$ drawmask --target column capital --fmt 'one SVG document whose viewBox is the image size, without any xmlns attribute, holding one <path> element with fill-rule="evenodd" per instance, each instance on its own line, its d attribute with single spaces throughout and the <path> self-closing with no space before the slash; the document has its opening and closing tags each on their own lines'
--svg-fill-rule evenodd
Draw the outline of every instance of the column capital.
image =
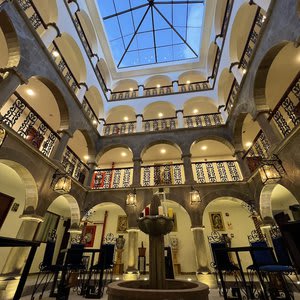
<svg viewBox="0 0 300 300">
<path fill-rule="evenodd" d="M 47 30 L 49 26 L 53 27 L 55 29 L 57 33 L 56 37 L 61 37 L 61 33 L 60 30 L 55 22 L 51 22 L 47 24 L 46 25 Z"/>
<path fill-rule="evenodd" d="M 243 149 L 236 149 L 234 153 L 233 152 L 233 156 L 240 155 L 244 155 L 246 151 Z"/>
<path fill-rule="evenodd" d="M 231 63 L 231 64 L 229 68 L 229 73 L 232 73 L 232 69 L 234 66 L 238 66 L 239 68 L 240 62 L 235 62 Z"/>
<path fill-rule="evenodd" d="M 203 224 L 202 226 L 192 227 L 191 229 L 192 233 L 194 231 L 202 231 L 206 228 L 205 227 Z"/>
<path fill-rule="evenodd" d="M 80 81 L 79 86 L 82 86 L 86 88 L 86 90 L 87 92 L 89 88 L 88 87 L 86 83 L 85 82 L 81 82 Z"/>
<path fill-rule="evenodd" d="M 20 215 L 22 216 L 18 217 L 24 221 L 29 221 L 27 222 L 31 221 L 39 223 L 44 221 L 44 218 L 43 217 L 36 214 L 28 214 L 24 213 L 26 214 Z"/>
<path fill-rule="evenodd" d="M 177 116 L 178 113 L 183 113 L 183 109 L 180 109 L 175 111 Z"/>
<path fill-rule="evenodd" d="M 271 111 L 271 110 L 268 106 L 264 106 L 262 107 L 254 113 L 253 120 L 254 121 L 256 121 L 259 116 L 264 114 L 268 114 L 269 115 Z"/>
<path fill-rule="evenodd" d="M 139 84 L 138 87 L 139 88 L 144 88 L 144 85 L 143 84 Z"/>
<path fill-rule="evenodd" d="M 58 130 L 57 133 L 59 134 L 68 135 L 71 139 L 73 136 L 73 131 L 72 133 L 70 129 L 61 129 L 63 130 Z"/>
<path fill-rule="evenodd" d="M 17 76 L 21 83 L 22 84 L 28 84 L 28 80 L 24 77 L 22 73 L 20 72 L 19 71 L 16 66 L 12 66 L 14 67 L 2 68 L 0 68 L 0 73 L 4 73 L 9 72 L 7 73 L 12 74 L 16 76 Z"/>
<path fill-rule="evenodd" d="M 141 117 L 143 120 L 143 114 L 136 114 L 136 118 Z"/>
<path fill-rule="evenodd" d="M 132 160 L 134 162 L 138 162 L 142 163 L 143 162 L 141 158 L 142 157 L 133 157 Z"/>
<path fill-rule="evenodd" d="M 191 156 L 191 153 L 184 153 L 181 155 L 181 159 L 190 158 L 191 158 L 192 154 Z"/>
</svg>

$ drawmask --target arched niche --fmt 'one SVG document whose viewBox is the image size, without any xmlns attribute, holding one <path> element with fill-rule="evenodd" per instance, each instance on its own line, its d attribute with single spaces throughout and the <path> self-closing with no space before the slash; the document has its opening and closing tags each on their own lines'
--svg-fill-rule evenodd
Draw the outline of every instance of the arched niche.
<svg viewBox="0 0 300 300">
<path fill-rule="evenodd" d="M 84 135 L 80 130 L 76 130 L 73 135 L 73 137 L 69 139 L 68 143 L 68 147 L 79 157 L 81 161 L 85 162 L 85 163 L 89 161 L 90 157 L 89 156 L 89 150 L 87 141 Z"/>
<path fill-rule="evenodd" d="M 149 78 L 144 84 L 145 88 L 150 88 L 168 86 L 172 85 L 172 81 L 169 76 L 163 75 L 157 75 Z"/>
<path fill-rule="evenodd" d="M 85 96 L 87 99 L 93 110 L 98 118 L 99 118 L 103 117 L 104 113 L 104 109 L 103 102 L 101 95 L 99 91 L 95 86 L 91 86 L 85 94 Z"/>
<path fill-rule="evenodd" d="M 218 86 L 218 101 L 219 105 L 226 105 L 227 100 L 232 86 L 234 79 L 234 75 L 228 71 L 230 70 L 226 68 L 222 71 L 222 72 L 219 79 Z"/>
<path fill-rule="evenodd" d="M 131 79 L 123 79 L 125 80 L 121 80 L 114 84 L 113 92 L 119 92 L 124 91 L 137 90 L 138 88 L 138 84 L 135 80 Z"/>
<path fill-rule="evenodd" d="M 218 109 L 213 99 L 205 97 L 195 97 L 188 100 L 184 103 L 183 110 L 184 116 L 199 115 L 204 114 L 217 113 Z"/>
<path fill-rule="evenodd" d="M 117 106 L 108 111 L 106 119 L 106 123 L 108 124 L 115 123 L 127 122 L 131 122 L 136 120 L 136 113 L 134 108 L 130 106 L 126 105 L 119 105 L 121 106 Z"/>
<path fill-rule="evenodd" d="M 210 46 L 208 51 L 207 62 L 206 69 L 207 67 L 207 72 L 208 76 L 211 76 L 213 74 L 215 62 L 216 61 L 216 57 L 218 49 L 218 46 L 213 41 Z"/>
<path fill-rule="evenodd" d="M 197 71 L 188 71 L 181 74 L 178 79 L 180 85 L 181 84 L 187 84 L 197 82 L 205 81 L 206 79 L 204 75 L 201 72 Z"/>
<path fill-rule="evenodd" d="M 113 166 L 116 168 L 121 168 L 132 167 L 133 165 L 133 154 L 129 147 L 122 146 L 116 146 L 106 150 L 101 156 L 97 158 L 97 164 L 99 168 L 104 169 L 109 169 Z"/>
<path fill-rule="evenodd" d="M 106 63 L 104 59 L 102 58 L 100 58 L 97 64 L 97 65 L 104 80 L 107 87 L 107 88 L 111 88 L 111 77 L 110 72 Z"/>
<path fill-rule="evenodd" d="M 154 102 L 145 107 L 143 114 L 144 120 L 158 119 L 161 118 L 171 118 L 176 116 L 176 109 L 174 105 L 169 102 L 157 101 L 159 102 Z"/>
<path fill-rule="evenodd" d="M 218 0 L 216 6 L 214 21 L 215 32 L 216 34 L 220 34 L 222 29 L 223 22 L 226 10 L 227 0 Z"/>
<path fill-rule="evenodd" d="M 34 3 L 42 18 L 46 24 L 52 23 L 56 23 L 58 19 L 58 13 L 57 0 L 45 0 L 41 1 L 37 0 L 33 0 Z"/>
</svg>

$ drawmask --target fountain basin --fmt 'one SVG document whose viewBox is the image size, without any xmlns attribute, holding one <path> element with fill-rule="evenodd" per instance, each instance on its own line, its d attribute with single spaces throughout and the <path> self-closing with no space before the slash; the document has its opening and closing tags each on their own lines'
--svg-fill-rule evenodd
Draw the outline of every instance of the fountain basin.
<svg viewBox="0 0 300 300">
<path fill-rule="evenodd" d="M 108 300 L 154 300 L 152 299 L 159 300 L 208 300 L 209 288 L 208 286 L 202 283 L 198 282 L 192 282 L 180 280 L 166 280 L 167 289 L 149 289 L 149 281 L 140 280 L 135 281 L 120 281 L 114 282 L 108 285 L 107 292 L 108 296 Z"/>
<path fill-rule="evenodd" d="M 165 235 L 171 231 L 174 225 L 174 219 L 170 218 L 164 216 L 156 215 L 154 216 L 147 216 L 138 219 L 138 225 L 142 232 L 153 236 L 164 235 Z"/>
</svg>

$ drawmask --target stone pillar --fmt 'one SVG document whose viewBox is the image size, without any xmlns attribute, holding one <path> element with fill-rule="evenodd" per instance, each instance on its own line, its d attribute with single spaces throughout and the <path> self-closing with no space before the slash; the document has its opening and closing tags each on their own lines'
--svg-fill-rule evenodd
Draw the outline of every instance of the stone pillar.
<svg viewBox="0 0 300 300">
<path fill-rule="evenodd" d="M 77 92 L 77 97 L 80 103 L 82 104 L 85 94 L 88 89 L 87 85 L 84 83 L 79 83 L 80 88 Z"/>
<path fill-rule="evenodd" d="M 277 128 L 270 123 L 268 119 L 269 113 L 265 111 L 258 111 L 254 119 L 254 121 L 257 121 L 260 127 L 263 131 L 271 146 L 271 150 L 273 150 L 281 141 L 281 137 L 279 132 Z"/>
<path fill-rule="evenodd" d="M 57 162 L 61 162 L 63 155 L 63 154 L 68 143 L 69 139 L 73 137 L 73 135 L 70 131 L 66 130 L 62 130 L 61 132 L 62 134 L 59 142 L 55 151 L 52 151 L 53 154 L 54 152 L 53 159 L 59 161 Z"/>
<path fill-rule="evenodd" d="M 133 169 L 133 178 L 132 185 L 133 187 L 137 187 L 141 186 L 141 182 L 140 184 L 141 178 L 141 167 L 142 161 L 140 157 L 133 157 L 133 164 L 134 162 Z"/>
<path fill-rule="evenodd" d="M 128 230 L 127 228 L 128 236 L 128 252 L 127 256 L 128 256 L 127 268 L 126 273 L 137 273 L 138 271 L 136 265 L 137 265 L 138 247 L 138 235 L 139 229 L 135 228 L 129 228 Z"/>
<path fill-rule="evenodd" d="M 72 16 L 75 15 L 76 12 L 80 10 L 78 5 L 76 1 L 69 1 L 68 5 L 71 12 Z"/>
<path fill-rule="evenodd" d="M 178 128 L 184 128 L 184 121 L 183 114 L 183 110 L 177 110 L 176 113 L 178 125 Z"/>
<path fill-rule="evenodd" d="M 238 83 L 240 84 L 244 75 L 243 70 L 240 68 L 239 68 L 238 64 L 234 64 L 231 69 L 231 71 Z"/>
<path fill-rule="evenodd" d="M 243 178 L 249 178 L 251 175 L 251 173 L 248 165 L 246 160 L 244 159 L 243 159 L 245 152 L 244 150 L 236 150 L 234 154 L 239 164 L 239 165 Z"/>
<path fill-rule="evenodd" d="M 174 81 L 172 82 L 173 88 L 173 92 L 176 93 L 179 91 L 178 81 Z"/>
<path fill-rule="evenodd" d="M 142 132 L 143 130 L 143 122 L 142 124 L 143 120 L 143 115 L 141 114 L 137 114 L 136 117 L 136 132 Z"/>
<path fill-rule="evenodd" d="M 216 38 L 215 42 L 220 50 L 222 47 L 223 41 L 223 37 L 219 36 L 217 37 Z"/>
<path fill-rule="evenodd" d="M 263 234 L 265 235 L 267 243 L 269 247 L 273 247 L 273 244 L 271 234 L 270 232 L 272 228 L 272 225 L 270 224 L 263 224 L 262 226 L 261 224 L 261 229 Z"/>
<path fill-rule="evenodd" d="M 194 184 L 196 183 L 193 177 L 193 174 L 191 162 L 191 154 L 189 153 L 187 154 L 182 154 L 182 157 L 181 157 L 183 161 L 185 177 L 185 184 Z"/>
<path fill-rule="evenodd" d="M 85 186 L 91 186 L 91 182 L 94 174 L 94 172 L 98 165 L 97 164 L 95 160 L 91 161 L 87 161 L 89 162 L 87 164 L 90 169 L 89 172 L 88 176 L 86 176 L 84 183 Z"/>
<path fill-rule="evenodd" d="M 270 7 L 271 0 L 252 0 L 252 3 L 254 3 L 262 8 L 266 11 L 268 11 L 269 5 Z"/>
<path fill-rule="evenodd" d="M 108 99 L 112 98 L 111 97 L 111 91 L 109 88 L 106 93 L 107 100 Z"/>
<path fill-rule="evenodd" d="M 101 135 L 103 135 L 103 129 L 105 124 L 105 120 L 103 119 L 99 119 L 99 123 L 97 129 L 98 133 Z"/>
<path fill-rule="evenodd" d="M 15 247 L 11 249 L 4 266 L 2 272 L 3 275 L 19 275 L 24 265 L 29 252 L 31 248 L 25 247 Z M 41 217 L 36 215 L 28 215 L 24 215 L 20 217 L 24 219 L 17 234 L 16 239 L 20 239 L 25 240 L 32 241 L 36 231 L 38 224 L 44 219 Z"/>
<path fill-rule="evenodd" d="M 144 92 L 144 86 L 143 85 L 139 85 L 138 88 L 138 96 L 141 97 L 143 96 Z"/>
<path fill-rule="evenodd" d="M 19 85 L 20 85 L 26 82 L 25 81 L 22 77 L 22 75 L 17 72 L 16 69 L 12 68 L 13 69 L 8 69 L 9 74 L 4 80 L 0 81 L 0 109 L 14 92 L 15 92 Z M 7 70 L 2 70 L 5 71 Z"/>
<path fill-rule="evenodd" d="M 201 227 L 195 227 L 191 228 L 192 234 L 193 232 L 194 241 L 195 251 L 197 266 L 197 274 L 201 273 L 205 273 L 210 271 L 208 265 L 208 254 L 206 248 L 206 239 L 204 233 L 204 228 L 203 226 Z"/>
<path fill-rule="evenodd" d="M 46 48 L 50 48 L 49 47 L 55 39 L 55 38 L 59 36 L 60 34 L 57 27 L 52 25 L 53 24 L 49 24 L 46 30 L 41 37 L 42 40 Z"/>
</svg>

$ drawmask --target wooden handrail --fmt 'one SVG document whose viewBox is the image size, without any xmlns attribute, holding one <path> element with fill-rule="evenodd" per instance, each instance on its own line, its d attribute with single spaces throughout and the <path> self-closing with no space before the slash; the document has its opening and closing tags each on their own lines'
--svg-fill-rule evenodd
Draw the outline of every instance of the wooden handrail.
<svg viewBox="0 0 300 300">
<path fill-rule="evenodd" d="M 210 116 L 217 115 L 221 116 L 221 113 L 217 112 L 215 113 L 208 113 L 204 114 L 192 115 L 183 116 L 183 118 L 195 117 L 200 116 Z"/>
<path fill-rule="evenodd" d="M 176 163 L 172 164 L 163 164 L 147 165 L 142 165 L 141 168 L 151 167 L 155 167 L 170 166 L 180 166 L 182 165 L 183 167 L 183 163 Z"/>
<path fill-rule="evenodd" d="M 149 119 L 141 121 L 144 123 L 147 122 L 155 121 L 170 120 L 177 119 L 176 115 L 175 117 L 170 117 L 162 118 L 156 119 L 158 118 L 154 119 Z"/>
<path fill-rule="evenodd" d="M 97 172 L 102 171 L 106 171 L 121 170 L 126 170 L 133 169 L 133 167 L 127 167 L 121 168 L 123 167 L 119 167 L 117 168 L 108 168 L 104 169 L 98 168 L 94 170 L 94 172 L 99 171 Z"/>
<path fill-rule="evenodd" d="M 116 125 L 129 124 L 136 123 L 136 121 L 129 121 L 125 122 L 113 123 L 107 123 L 103 126 Z"/>
<path fill-rule="evenodd" d="M 183 86 L 188 85 L 186 86 L 192 85 L 199 84 L 203 83 L 201 84 L 208 83 L 210 82 L 207 80 L 202 80 L 204 81 L 190 82 L 189 84 L 185 83 L 179 83 L 178 86 Z"/>
<path fill-rule="evenodd" d="M 239 162 L 235 159 L 233 160 L 221 160 L 207 161 L 203 161 L 191 162 L 191 164 L 204 163 L 204 164 L 211 163 L 221 163 L 219 162 L 225 163 L 234 162 L 238 163 Z"/>
</svg>

